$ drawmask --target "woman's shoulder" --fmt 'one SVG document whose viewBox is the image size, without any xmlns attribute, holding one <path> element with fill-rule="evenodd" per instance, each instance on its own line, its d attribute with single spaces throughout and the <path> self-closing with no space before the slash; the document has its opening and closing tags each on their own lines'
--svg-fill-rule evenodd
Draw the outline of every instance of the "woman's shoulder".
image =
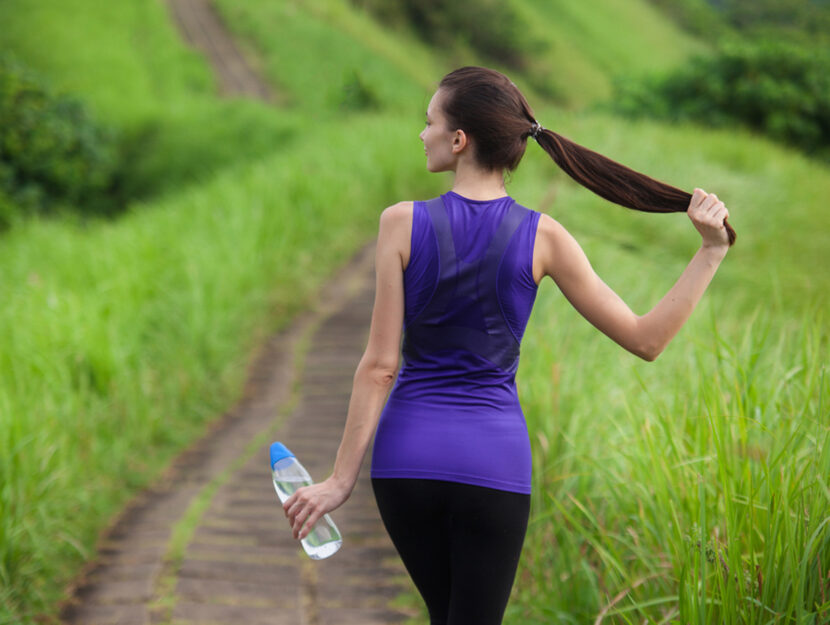
<svg viewBox="0 0 830 625">
<path fill-rule="evenodd" d="M 402 219 L 411 218 L 413 210 L 414 202 L 412 201 L 401 201 L 387 207 L 381 212 L 381 219 L 391 220 L 393 221 Z"/>
<path fill-rule="evenodd" d="M 547 214 L 539 211 L 539 213 L 537 233 L 543 238 L 554 241 L 557 239 L 569 234 L 562 224 Z"/>
<path fill-rule="evenodd" d="M 381 236 L 385 233 L 389 233 L 393 236 L 401 236 L 407 234 L 411 230 L 413 218 L 413 208 L 414 202 L 410 201 L 402 201 L 384 208 L 380 216 L 380 221 L 379 228 Z"/>
<path fill-rule="evenodd" d="M 403 201 L 386 207 L 382 212 L 380 218 L 380 230 L 392 231 L 407 230 L 411 229 L 413 218 L 413 208 L 414 202 L 410 201 Z"/>
<path fill-rule="evenodd" d="M 413 201 L 402 201 L 387 207 L 381 212 L 378 235 L 378 249 L 393 253 L 400 257 L 403 270 L 408 265 L 410 252 L 410 241 L 413 219 Z"/>
<path fill-rule="evenodd" d="M 554 273 L 571 265 L 571 262 L 585 255 L 577 241 L 563 225 L 545 213 L 541 213 L 537 230 L 534 249 L 534 276 L 538 283 L 542 274 L 554 277 Z"/>
<path fill-rule="evenodd" d="M 555 257 L 571 255 L 578 250 L 582 252 L 579 244 L 570 232 L 559 222 L 545 213 L 541 213 L 538 224 L 535 242 L 536 254 L 546 257 L 552 266 Z"/>
</svg>

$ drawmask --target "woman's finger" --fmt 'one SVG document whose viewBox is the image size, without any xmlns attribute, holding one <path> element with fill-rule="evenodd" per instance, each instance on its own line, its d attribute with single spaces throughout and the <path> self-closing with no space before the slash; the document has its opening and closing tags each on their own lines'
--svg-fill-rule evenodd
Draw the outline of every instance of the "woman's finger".
<svg viewBox="0 0 830 625">
<path fill-rule="evenodd" d="M 302 520 L 298 524 L 297 530 L 295 533 L 295 538 L 300 539 L 304 538 L 310 532 L 311 528 L 316 521 L 315 517 L 316 511 L 308 509 L 302 516 Z"/>
<path fill-rule="evenodd" d="M 713 210 L 712 213 L 713 218 L 717 220 L 718 222 L 722 222 L 726 217 L 728 213 L 727 213 L 725 205 L 720 201 Z"/>
<path fill-rule="evenodd" d="M 296 499 L 295 494 L 292 494 L 287 500 L 283 502 L 282 506 L 286 515 L 287 516 L 288 516 L 289 510 L 293 504 Z"/>
<path fill-rule="evenodd" d="M 298 489 L 291 494 L 283 503 L 283 507 L 287 514 L 293 505 L 297 503 L 304 494 L 304 490 L 308 487 L 304 486 Z"/>
<path fill-rule="evenodd" d="M 701 212 L 706 213 L 710 211 L 719 201 L 715 193 L 711 193 L 713 194 L 709 194 L 702 204 L 701 207 Z"/>
<path fill-rule="evenodd" d="M 720 209 L 725 207 L 724 203 L 721 201 L 717 201 L 712 206 L 711 205 L 707 211 L 708 214 L 712 214 Z"/>
<path fill-rule="evenodd" d="M 299 514 L 302 512 L 305 507 L 304 502 L 299 498 L 287 509 L 286 514 L 287 518 L 288 516 L 289 524 L 293 527 Z"/>
<path fill-rule="evenodd" d="M 309 516 L 303 529 L 300 534 L 299 538 L 302 539 L 306 537 L 311 531 L 314 526 L 319 519 L 320 515 L 316 513 Z"/>
<path fill-rule="evenodd" d="M 297 513 L 293 520 L 292 525 L 292 533 L 295 539 L 297 539 L 300 530 L 303 522 L 307 513 L 303 510 Z"/>
<path fill-rule="evenodd" d="M 707 193 L 703 190 L 699 188 L 695 188 L 690 202 L 689 209 L 696 209 L 707 196 Z"/>
<path fill-rule="evenodd" d="M 708 194 L 703 197 L 694 205 L 690 205 L 687 211 L 690 215 L 703 214 L 708 211 L 713 204 L 717 202 L 717 198 L 712 196 L 715 194 Z"/>
</svg>

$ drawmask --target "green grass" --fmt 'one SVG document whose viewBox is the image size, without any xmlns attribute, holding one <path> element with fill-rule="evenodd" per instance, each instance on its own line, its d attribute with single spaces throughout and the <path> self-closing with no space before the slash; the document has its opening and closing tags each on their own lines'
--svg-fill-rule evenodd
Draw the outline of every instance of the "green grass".
<svg viewBox="0 0 830 625">
<path fill-rule="evenodd" d="M 226 469 L 212 478 L 193 499 L 185 513 L 173 526 L 163 560 L 163 571 L 157 576 L 152 603 L 147 609 L 153 614 L 154 622 L 164 625 L 170 624 L 177 601 L 176 588 L 181 567 L 187 548 L 219 489 L 257 453 L 270 443 L 277 436 L 285 421 L 296 408 L 300 393 L 299 379 L 302 375 L 311 337 L 324 319 L 305 326 L 293 352 L 294 378 L 287 399 L 280 407 L 271 424 L 249 441 L 244 450 Z"/>
<path fill-rule="evenodd" d="M 827 573 L 830 568 L 830 496 L 826 477 L 830 474 L 826 310 L 806 309 L 798 316 L 761 304 L 738 315 L 716 286 L 685 329 L 656 363 L 638 362 L 568 313 L 564 299 L 549 288 L 539 300 L 528 335 L 519 379 L 534 454 L 534 492 L 532 518 L 508 623 L 591 622 L 606 609 L 607 622 L 764 623 L 775 613 L 782 622 L 821 622 L 830 612 Z M 621 273 L 635 273 L 637 258 L 617 258 Z"/>
<path fill-rule="evenodd" d="M 392 118 L 352 118 L 350 125 L 313 127 L 297 149 L 152 205 L 139 206 L 121 222 L 80 226 L 54 221 L 32 221 L 6 236 L 0 254 L 0 299 L 0 344 L 0 506 L 0 623 L 14 615 L 47 609 L 81 562 L 90 556 L 98 529 L 134 491 L 152 479 L 169 458 L 227 406 L 241 386 L 249 353 L 262 338 L 309 305 L 322 280 L 361 245 L 375 228 L 381 208 L 408 194 L 429 195 L 430 182 L 422 171 L 422 154 L 404 149 L 417 133 Z M 367 135 L 383 132 L 386 143 L 364 142 Z M 403 155 L 394 161 L 384 156 L 390 148 Z"/>
<path fill-rule="evenodd" d="M 25 0 L 6 0 L 0 6 L 0 20 L 3 24 L 2 48 L 16 53 L 32 67 L 48 75 L 56 88 L 81 94 L 97 115 L 105 120 L 127 124 L 139 119 L 156 117 L 166 108 L 175 108 L 198 96 L 212 98 L 215 86 L 213 74 L 199 54 L 182 44 L 165 3 L 128 1 L 101 5 L 84 0 L 47 0 L 36 2 Z"/>
<path fill-rule="evenodd" d="M 125 165 L 118 182 L 120 196 L 130 199 L 147 199 L 179 191 L 184 185 L 201 184 L 223 169 L 242 166 L 289 147 L 302 126 L 293 112 L 279 112 L 257 101 L 242 99 L 224 101 L 217 98 L 214 75 L 201 55 L 183 43 L 164 2 L 122 1 L 99 6 L 86 0 L 45 0 L 41 2 L 13 0 L 0 3 L 0 24 L 4 24 L 0 51 L 12 54 L 56 90 L 80 97 L 96 119 L 116 129 L 122 138 Z"/>
<path fill-rule="evenodd" d="M 580 108 L 612 96 L 613 79 L 667 70 L 683 63 L 691 54 L 705 51 L 705 46 L 685 33 L 648 2 L 621 2 L 614 0 L 597 0 L 583 3 L 564 0 L 517 0 L 512 3 L 525 17 L 529 26 L 526 36 L 541 43 L 538 53 L 532 55 L 526 78 L 537 91 L 555 93 L 558 103 L 569 108 Z"/>
<path fill-rule="evenodd" d="M 378 106 L 396 111 L 425 109 L 430 89 L 436 85 L 443 67 L 436 62 L 436 57 L 410 37 L 385 31 L 380 25 L 336 0 L 314 3 L 288 1 L 276 3 L 263 0 L 241 3 L 230 0 L 220 0 L 217 4 L 230 28 L 265 60 L 263 69 L 270 82 L 276 86 L 286 101 L 316 118 L 340 115 L 344 107 L 345 93 L 352 88 L 356 75 L 375 98 Z M 298 50 L 305 50 L 312 53 L 298 54 Z"/>
</svg>

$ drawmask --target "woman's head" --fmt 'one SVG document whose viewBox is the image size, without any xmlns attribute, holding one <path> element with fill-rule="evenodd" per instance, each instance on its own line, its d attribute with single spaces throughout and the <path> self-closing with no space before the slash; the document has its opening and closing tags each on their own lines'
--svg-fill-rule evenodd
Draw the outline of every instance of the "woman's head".
<svg viewBox="0 0 830 625">
<path fill-rule="evenodd" d="M 449 129 L 461 129 L 471 139 L 476 162 L 485 170 L 515 170 L 524 154 L 534 115 L 526 100 L 514 83 L 502 73 L 486 68 L 469 66 L 460 68 L 446 75 L 440 82 L 436 98 Z"/>
<path fill-rule="evenodd" d="M 649 177 L 578 144 L 549 129 L 536 127 L 535 115 L 524 97 L 513 82 L 503 74 L 488 68 L 470 66 L 457 69 L 443 77 L 430 107 L 440 109 L 442 135 L 436 131 L 436 144 L 442 144 L 441 158 L 451 155 L 456 146 L 455 141 L 463 134 L 471 140 L 475 161 L 484 169 L 490 171 L 512 171 L 517 167 L 525 151 L 528 137 L 532 135 L 558 166 L 577 182 L 605 199 L 625 207 L 648 212 L 682 212 L 687 210 L 692 196 L 687 192 Z M 731 245 L 735 239 L 735 231 L 725 222 Z M 452 147 L 445 140 L 453 134 Z M 437 160 L 432 158 L 431 171 L 441 171 L 432 166 Z"/>
</svg>

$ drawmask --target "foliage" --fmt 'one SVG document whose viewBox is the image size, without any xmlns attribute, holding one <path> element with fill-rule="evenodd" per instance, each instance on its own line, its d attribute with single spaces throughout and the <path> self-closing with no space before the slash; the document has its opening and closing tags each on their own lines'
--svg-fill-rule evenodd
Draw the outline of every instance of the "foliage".
<svg viewBox="0 0 830 625">
<path fill-rule="evenodd" d="M 503 0 L 404 0 L 398 2 L 390 0 L 352 0 L 354 4 L 373 12 L 380 20 L 400 26 L 407 25 L 416 31 L 422 39 L 437 47 L 455 49 L 461 43 L 467 45 L 483 57 L 513 68 L 522 68 L 526 62 L 525 56 L 536 49 L 536 44 L 526 36 L 526 24 L 521 14 L 516 11 L 510 2 Z"/>
<path fill-rule="evenodd" d="M 179 191 L 184 186 L 202 183 L 220 171 L 244 166 L 288 147 L 299 128 L 291 116 L 276 114 L 273 105 L 246 98 L 218 98 L 215 93 L 215 80 L 206 59 L 183 42 L 166 4 L 133 0 L 107 4 L 106 10 L 90 10 L 89 0 L 6 0 L 0 3 L 0 52 L 15 59 L 47 89 L 82 103 L 88 117 L 117 136 L 112 164 L 113 175 L 97 209 L 84 199 L 70 209 L 88 214 L 113 213 L 137 200 L 147 200 Z M 20 214 L 19 202 L 14 202 L 14 214 Z"/>
<path fill-rule="evenodd" d="M 340 108 L 346 110 L 367 110 L 380 108 L 380 99 L 371 85 L 358 70 L 354 70 L 345 78 L 343 88 L 339 104 Z"/>
<path fill-rule="evenodd" d="M 718 40 L 723 36 L 731 33 L 732 29 L 728 21 L 724 19 L 717 9 L 705 0 L 648 0 L 653 4 L 657 6 L 680 26 L 690 32 L 706 40 Z"/>
<path fill-rule="evenodd" d="M 10 227 L 15 220 L 20 217 L 18 214 L 19 210 L 17 206 L 6 194 L 0 185 L 0 232 Z"/>
<path fill-rule="evenodd" d="M 427 180 L 420 151 L 411 149 L 411 130 L 395 118 L 354 114 L 348 124 L 331 122 L 309 125 L 295 149 L 274 154 L 260 162 L 224 172 L 204 184 L 135 208 L 117 221 L 94 220 L 79 228 L 60 220 L 30 219 L 6 233 L 0 252 L 0 346 L 0 551 L 0 623 L 34 623 L 33 614 L 50 612 L 82 562 L 93 555 L 97 533 L 132 493 L 154 478 L 176 452 L 203 432 L 204 425 L 227 409 L 239 392 L 250 353 L 265 337 L 311 305 L 322 281 L 367 241 L 383 208 L 401 197 L 434 195 L 438 179 Z M 368 136 L 383 136 L 384 141 L 366 141 Z"/>
<path fill-rule="evenodd" d="M 792 42 L 765 40 L 750 42 L 729 40 L 713 56 L 694 56 L 687 65 L 668 75 L 651 75 L 638 82 L 617 82 L 611 108 L 628 116 L 659 118 L 674 122 L 693 121 L 720 127 L 743 125 L 784 143 L 795 145 L 814 157 L 830 158 L 830 50 L 809 48 Z"/>
<path fill-rule="evenodd" d="M 719 40 L 723 37 L 739 34 L 748 38 L 769 37 L 828 43 L 830 39 L 830 3 L 826 0 L 649 0 L 683 27 L 702 38 Z"/>
<path fill-rule="evenodd" d="M 773 32 L 778 36 L 786 36 L 792 38 L 822 40 L 826 43 L 830 43 L 830 3 L 826 0 L 723 0 L 716 2 L 709 0 L 712 5 L 721 12 L 725 19 L 737 29 L 751 36 L 758 35 L 768 35 Z"/>
<path fill-rule="evenodd" d="M 106 192 L 112 183 L 117 165 L 118 139 L 115 130 L 94 120 L 82 102 L 72 96 L 52 93 L 42 79 L 36 77 L 9 55 L 0 58 L 0 186 L 11 202 L 28 212 L 50 212 L 62 205 L 82 206 L 85 211 L 99 213 L 112 212 L 115 207 L 106 199 Z M 0 221 L 6 211 L 1 210 Z"/>
</svg>

